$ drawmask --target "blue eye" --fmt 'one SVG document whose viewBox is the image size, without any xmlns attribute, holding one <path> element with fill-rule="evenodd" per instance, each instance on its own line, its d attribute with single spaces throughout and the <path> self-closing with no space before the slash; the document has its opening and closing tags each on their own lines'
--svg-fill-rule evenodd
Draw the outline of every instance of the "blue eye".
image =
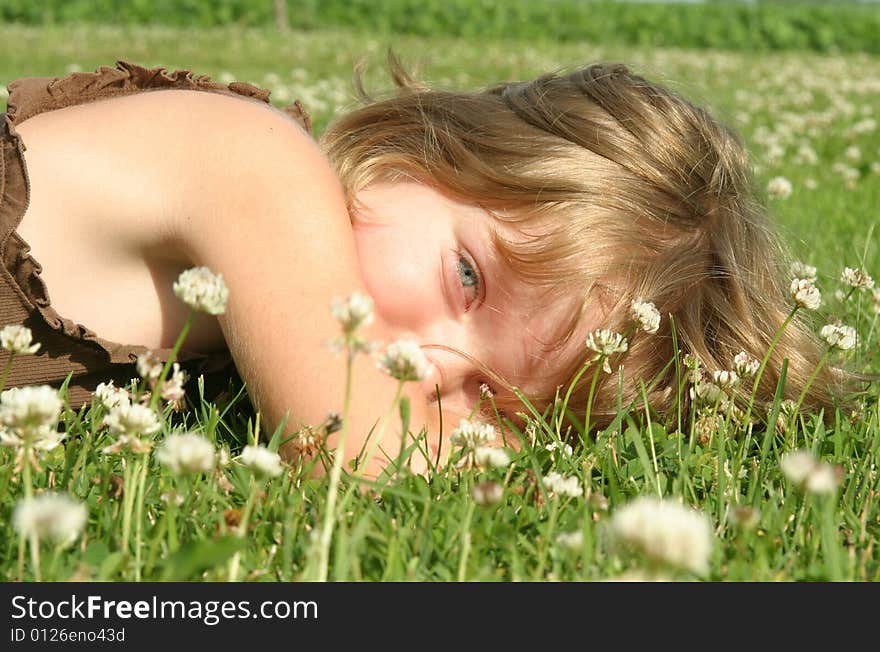
<svg viewBox="0 0 880 652">
<path fill-rule="evenodd" d="M 479 278 L 473 267 L 467 259 L 462 256 L 459 259 L 457 267 L 460 278 L 463 286 L 468 287 L 479 287 Z"/>
<path fill-rule="evenodd" d="M 481 279 L 475 267 L 465 255 L 459 253 L 459 259 L 456 268 L 462 287 L 465 288 L 466 308 L 475 300 L 479 297 L 481 285 Z"/>
</svg>

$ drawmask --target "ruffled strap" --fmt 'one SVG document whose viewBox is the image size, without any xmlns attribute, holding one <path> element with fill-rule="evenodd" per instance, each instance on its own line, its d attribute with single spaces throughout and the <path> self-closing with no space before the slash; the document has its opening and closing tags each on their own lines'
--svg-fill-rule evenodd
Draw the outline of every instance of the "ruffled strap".
<svg viewBox="0 0 880 652">
<path fill-rule="evenodd" d="M 101 66 L 94 72 L 75 72 L 63 77 L 31 77 L 15 80 L 8 85 L 9 94 L 6 114 L 13 126 L 40 113 L 101 99 L 153 90 L 199 90 L 249 98 L 269 103 L 270 91 L 245 82 L 233 82 L 226 84 L 212 81 L 208 75 L 194 75 L 190 70 L 177 70 L 169 73 L 164 67 L 146 68 L 120 59 L 115 67 Z M 307 132 L 311 134 L 311 120 L 300 102 L 296 102 L 280 109 L 299 123 Z"/>
<path fill-rule="evenodd" d="M 9 95 L 6 112 L 0 124 L 0 262 L 15 282 L 14 286 L 24 300 L 39 312 L 48 325 L 89 349 L 103 354 L 110 363 L 131 363 L 148 348 L 137 345 L 121 344 L 104 339 L 88 328 L 60 315 L 51 304 L 46 286 L 40 275 L 43 267 L 30 254 L 30 247 L 15 231 L 27 207 L 29 196 L 29 181 L 23 161 L 24 145 L 15 130 L 15 125 L 41 113 L 101 99 L 147 91 L 172 89 L 199 90 L 249 98 L 269 103 L 270 91 L 245 82 L 218 83 L 203 75 L 195 75 L 189 70 L 168 71 L 161 67 L 150 69 L 123 61 L 118 61 L 115 69 L 104 65 L 92 73 L 76 72 L 64 77 L 28 77 L 11 82 L 8 86 Z M 182 362 L 196 363 L 198 370 L 207 373 L 221 369 L 232 361 L 228 351 L 204 354 L 182 350 L 177 357 Z M 311 133 L 311 120 L 299 101 L 281 109 L 301 125 L 307 133 Z M 152 349 L 161 360 L 171 353 L 171 349 Z"/>
</svg>

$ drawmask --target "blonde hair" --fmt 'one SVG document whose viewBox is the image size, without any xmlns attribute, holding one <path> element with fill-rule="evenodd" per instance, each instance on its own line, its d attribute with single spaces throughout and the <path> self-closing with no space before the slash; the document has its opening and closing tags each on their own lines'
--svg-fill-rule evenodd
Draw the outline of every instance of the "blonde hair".
<svg viewBox="0 0 880 652">
<path fill-rule="evenodd" d="M 580 295 L 581 301 L 559 333 L 559 345 L 571 337 L 585 312 L 601 305 L 606 328 L 629 333 L 629 350 L 622 362 L 622 404 L 640 400 L 643 382 L 650 407 L 662 413 L 672 408 L 677 396 L 672 323 L 679 352 L 697 357 L 708 372 L 733 368 L 733 357 L 742 350 L 760 361 L 793 305 L 788 294 L 789 260 L 753 189 L 748 157 L 738 137 L 704 110 L 617 64 L 596 64 L 571 72 L 549 72 L 529 81 L 503 83 L 475 92 L 433 91 L 411 77 L 391 53 L 389 67 L 398 91 L 392 96 L 372 101 L 358 85 L 367 104 L 331 122 L 320 141 L 353 203 L 359 190 L 374 182 L 414 178 L 489 211 L 497 220 L 514 225 L 525 238 L 510 243 L 496 234 L 496 246 L 504 263 L 525 282 L 546 288 L 547 296 Z M 797 398 L 825 350 L 799 313 L 784 331 L 759 382 L 755 413 L 772 403 L 785 358 L 789 361 L 783 398 Z M 803 408 L 828 413 L 845 388 L 845 375 L 827 367 L 820 372 L 804 399 Z M 613 418 L 618 397 L 618 375 L 601 375 L 592 412 L 601 427 Z M 629 304 L 636 298 L 654 303 L 663 317 L 656 335 L 634 330 Z M 593 354 L 584 347 L 581 358 L 562 361 L 558 379 L 567 386 Z M 592 373 L 580 379 L 568 407 L 583 415 Z M 544 408 L 554 397 L 549 395 L 531 398 Z M 690 402 L 685 389 L 682 408 Z"/>
</svg>

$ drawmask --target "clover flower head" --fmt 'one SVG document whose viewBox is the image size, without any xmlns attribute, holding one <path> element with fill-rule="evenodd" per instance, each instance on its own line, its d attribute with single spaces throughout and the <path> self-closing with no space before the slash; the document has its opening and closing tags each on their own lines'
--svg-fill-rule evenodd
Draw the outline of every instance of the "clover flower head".
<svg viewBox="0 0 880 652">
<path fill-rule="evenodd" d="M 129 405 L 131 401 L 128 391 L 122 388 L 118 388 L 114 386 L 114 382 L 111 380 L 106 383 L 100 383 L 96 388 L 94 393 L 106 410 L 111 410 L 121 405 Z"/>
<path fill-rule="evenodd" d="M 571 445 L 560 441 L 552 441 L 544 445 L 544 449 L 553 454 L 558 450 L 563 457 L 571 457 L 573 454 L 573 449 Z"/>
<path fill-rule="evenodd" d="M 564 549 L 576 551 L 581 550 L 583 546 L 583 532 L 579 530 L 569 532 L 563 532 L 557 535 L 556 542 L 558 546 Z"/>
<path fill-rule="evenodd" d="M 698 370 L 701 366 L 701 362 L 699 358 L 695 355 L 689 353 L 684 356 L 683 360 L 685 367 L 693 371 Z"/>
<path fill-rule="evenodd" d="M 801 261 L 795 261 L 791 263 L 790 270 L 791 276 L 794 278 L 800 278 L 815 282 L 817 277 L 817 271 L 816 267 L 805 263 Z"/>
<path fill-rule="evenodd" d="M 845 267 L 841 275 L 841 280 L 844 284 L 854 288 L 860 291 L 864 291 L 873 289 L 875 284 L 874 279 L 863 270 L 858 268 Z"/>
<path fill-rule="evenodd" d="M 559 473 L 554 471 L 543 477 L 543 481 L 544 485 L 551 494 L 559 496 L 579 497 L 583 495 L 583 488 L 579 479 L 577 476 L 563 476 Z"/>
<path fill-rule="evenodd" d="M 858 342 L 858 334 L 854 328 L 846 325 L 834 323 L 824 325 L 820 330 L 820 335 L 831 348 L 835 348 L 844 351 L 854 348 Z"/>
<path fill-rule="evenodd" d="M 207 267 L 201 266 L 188 269 L 181 273 L 173 285 L 174 294 L 194 310 L 214 315 L 224 314 L 226 310 L 229 292 L 221 274 L 215 274 Z"/>
<path fill-rule="evenodd" d="M 22 433 L 48 429 L 55 429 L 60 418 L 63 403 L 57 390 L 46 385 L 13 388 L 3 391 L 0 395 L 0 423 Z"/>
<path fill-rule="evenodd" d="M 802 449 L 785 453 L 780 460 L 780 468 L 784 476 L 797 487 L 810 493 L 821 494 L 833 493 L 839 484 L 839 478 L 833 466 L 817 459 L 813 454 L 805 450 Z"/>
<path fill-rule="evenodd" d="M 793 187 L 790 181 L 786 177 L 778 176 L 771 179 L 768 183 L 767 188 L 767 192 L 770 198 L 775 199 L 787 199 L 792 193 Z"/>
<path fill-rule="evenodd" d="M 151 435 L 159 431 L 161 424 L 159 417 L 155 411 L 146 406 L 138 404 L 121 404 L 110 410 L 105 418 L 104 423 L 114 435 L 126 436 Z"/>
<path fill-rule="evenodd" d="M 818 308 L 821 302 L 821 293 L 815 285 L 813 281 L 803 278 L 796 278 L 792 280 L 790 288 L 790 293 L 797 306 L 810 310 L 814 310 Z"/>
<path fill-rule="evenodd" d="M 40 347 L 40 343 L 32 343 L 33 335 L 31 329 L 22 325 L 16 324 L 11 324 L 3 327 L 0 331 L 0 346 L 13 354 L 34 354 Z"/>
<path fill-rule="evenodd" d="M 25 498 L 18 503 L 13 514 L 13 526 L 20 535 L 27 538 L 32 537 L 52 541 L 63 546 L 70 545 L 84 529 L 87 519 L 87 507 L 82 503 L 64 494 L 44 493 L 32 498 Z"/>
<path fill-rule="evenodd" d="M 876 287 L 872 289 L 872 294 L 873 310 L 875 314 L 880 314 L 880 287 Z"/>
<path fill-rule="evenodd" d="M 369 296 L 359 291 L 354 291 L 345 301 L 337 299 L 331 303 L 331 313 L 340 324 L 345 334 L 350 335 L 363 326 L 369 325 L 373 320 L 373 301 Z"/>
<path fill-rule="evenodd" d="M 496 482 L 488 481 L 474 485 L 471 492 L 472 497 L 476 504 L 483 506 L 493 505 L 501 501 L 503 494 L 503 489 L 501 485 Z"/>
<path fill-rule="evenodd" d="M 137 356 L 136 363 L 136 368 L 139 376 L 152 386 L 157 381 L 163 370 L 164 364 L 153 351 L 149 350 Z"/>
<path fill-rule="evenodd" d="M 760 362 L 756 359 L 748 355 L 745 351 L 742 351 L 735 356 L 733 361 L 736 372 L 741 378 L 747 378 L 755 375 L 760 367 Z"/>
<path fill-rule="evenodd" d="M 169 402 L 181 402 L 185 396 L 185 391 L 184 386 L 189 378 L 187 372 L 180 367 L 178 362 L 173 363 L 171 376 L 163 382 L 160 394 L 162 399 Z"/>
<path fill-rule="evenodd" d="M 730 391 L 738 385 L 740 380 L 739 376 L 736 371 L 726 370 L 717 370 L 713 372 L 713 383 L 726 392 Z"/>
<path fill-rule="evenodd" d="M 825 463 L 821 463 L 807 477 L 804 488 L 808 492 L 814 494 L 832 494 L 840 484 L 840 480 L 837 473 L 832 465 Z"/>
<path fill-rule="evenodd" d="M 696 401 L 702 405 L 711 406 L 724 403 L 729 399 L 728 395 L 723 388 L 714 382 L 699 380 L 689 389 L 689 395 L 691 399 Z"/>
<path fill-rule="evenodd" d="M 492 443 L 495 439 L 496 435 L 495 428 L 492 424 L 480 422 L 475 420 L 462 419 L 459 424 L 452 432 L 450 438 L 452 445 L 473 451 L 482 446 L 486 446 Z"/>
<path fill-rule="evenodd" d="M 706 515 L 672 500 L 643 496 L 628 502 L 613 513 L 610 523 L 611 540 L 616 544 L 623 544 L 636 550 L 653 563 L 686 570 L 700 576 L 707 572 L 713 541 L 711 524 Z"/>
<path fill-rule="evenodd" d="M 475 460 L 478 465 L 484 468 L 504 468 L 509 466 L 511 462 L 510 457 L 506 450 L 497 447 L 485 446 L 480 446 L 475 449 Z"/>
<path fill-rule="evenodd" d="M 631 318 L 646 332 L 652 334 L 656 333 L 659 328 L 661 317 L 653 302 L 646 302 L 639 299 L 636 299 L 631 302 Z"/>
<path fill-rule="evenodd" d="M 156 458 L 158 462 L 167 467 L 176 475 L 191 474 L 213 471 L 216 461 L 216 453 L 214 445 L 203 435 L 188 432 L 169 435 L 159 446 L 156 452 Z"/>
<path fill-rule="evenodd" d="M 628 348 L 628 343 L 625 337 L 620 334 L 607 329 L 598 329 L 588 335 L 586 342 L 586 347 L 596 353 L 594 360 L 602 359 L 603 364 L 602 367 L 606 373 L 611 373 L 611 369 L 608 361 L 608 357 L 613 354 L 626 352 Z"/>
<path fill-rule="evenodd" d="M 407 339 L 400 339 L 388 345 L 385 352 L 378 361 L 378 367 L 392 377 L 402 382 L 415 381 L 420 381 L 428 377 L 433 372 L 433 367 L 423 352 L 420 346 L 415 340 Z"/>
<path fill-rule="evenodd" d="M 0 446 L 16 448 L 23 447 L 27 441 L 31 450 L 46 451 L 50 451 L 57 447 L 66 436 L 66 433 L 57 431 L 53 426 L 46 426 L 17 432 L 5 426 L 0 426 Z"/>
<path fill-rule="evenodd" d="M 280 456 L 276 453 L 261 445 L 246 445 L 239 458 L 239 461 L 250 469 L 258 477 L 278 477 L 283 471 L 283 467 Z"/>
</svg>

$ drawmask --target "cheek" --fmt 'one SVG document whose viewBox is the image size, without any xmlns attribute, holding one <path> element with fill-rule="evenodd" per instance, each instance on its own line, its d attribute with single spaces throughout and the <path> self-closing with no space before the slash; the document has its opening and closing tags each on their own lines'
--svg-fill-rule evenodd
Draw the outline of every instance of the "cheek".
<svg viewBox="0 0 880 652">
<path fill-rule="evenodd" d="M 374 301 L 377 314 L 390 325 L 416 330 L 425 316 L 437 309 L 436 302 L 439 290 L 439 255 L 431 255 L 422 244 L 413 238 L 406 238 L 404 234 L 391 232 L 385 229 L 373 227 L 356 227 L 354 231 L 360 267 L 364 282 Z"/>
</svg>

